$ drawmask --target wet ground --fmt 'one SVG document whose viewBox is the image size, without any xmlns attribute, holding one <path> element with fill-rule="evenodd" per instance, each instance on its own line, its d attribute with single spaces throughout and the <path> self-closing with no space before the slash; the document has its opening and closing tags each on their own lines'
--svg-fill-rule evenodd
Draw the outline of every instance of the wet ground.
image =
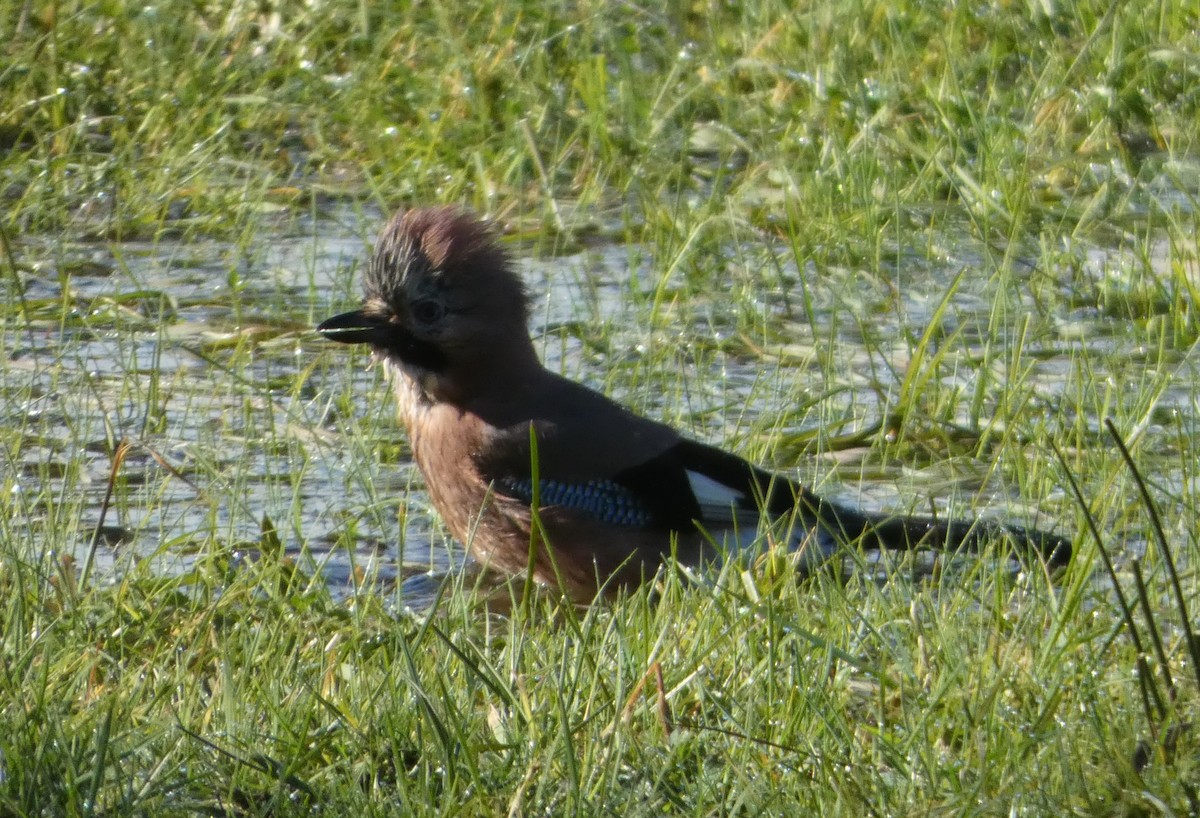
<svg viewBox="0 0 1200 818">
<path fill-rule="evenodd" d="M 437 585 L 428 578 L 462 561 L 429 508 L 378 375 L 364 356 L 324 342 L 310 328 L 357 298 L 355 271 L 382 216 L 346 208 L 259 238 L 252 249 L 210 240 L 183 245 L 22 242 L 20 286 L 8 281 L 0 376 L 5 441 L 3 487 L 10 513 L 0 532 L 35 558 L 54 548 L 83 563 L 92 552 L 101 577 L 148 560 L 157 570 L 180 571 L 219 548 L 234 560 L 251 558 L 269 541 L 339 590 L 361 579 L 402 587 L 405 603 L 420 607 Z M 1012 380 L 1050 429 L 1083 426 L 1102 444 L 1101 418 L 1121 407 L 1142 419 L 1127 435 L 1157 437 L 1164 456 L 1155 484 L 1186 505 L 1193 498 L 1195 474 L 1175 452 L 1197 442 L 1197 363 L 1188 338 L 1154 349 L 1129 344 L 1130 321 L 1176 321 L 1191 299 L 1182 282 L 1200 285 L 1196 248 L 1153 239 L 1135 253 L 1123 245 L 1067 249 L 1073 269 L 1020 268 L 1004 289 L 986 275 L 982 249 L 968 240 L 947 240 L 934 256 L 896 254 L 889 270 L 875 271 L 799 267 L 765 236 L 760 247 L 730 253 L 725 291 L 691 287 L 682 277 L 659 280 L 647 253 L 601 241 L 571 255 L 518 262 L 535 296 L 534 321 L 548 364 L 713 443 L 744 449 L 773 437 L 784 441 L 774 459 L 839 496 L 877 507 L 908 507 L 915 495 L 1043 522 L 1071 507 L 1062 485 L 1033 498 L 998 479 L 992 464 L 955 455 L 921 468 L 875 462 L 860 448 L 830 444 L 880 421 L 899 394 L 919 340 L 932 321 L 960 364 L 939 370 L 940 381 L 983 398 L 963 401 L 951 421 L 965 429 L 989 428 L 989 385 Z M 738 332 L 749 312 L 761 314 L 766 340 Z M 1047 331 L 1038 300 L 1049 295 L 1061 300 Z M 1062 395 L 1082 384 L 1102 385 L 1095 396 Z M 667 365 L 666 383 L 650 382 L 646 372 Z M 114 473 L 114 453 L 122 439 L 131 444 Z M 777 271 L 765 287 L 759 267 L 768 261 Z M 1009 371 L 1011 350 L 1020 347 L 1019 371 Z M 1161 277 L 1161 287 L 1146 286 L 1146 270 Z M 797 409 L 796 394 L 811 396 L 811 406 Z M 999 322 L 1012 336 L 986 335 Z"/>
</svg>

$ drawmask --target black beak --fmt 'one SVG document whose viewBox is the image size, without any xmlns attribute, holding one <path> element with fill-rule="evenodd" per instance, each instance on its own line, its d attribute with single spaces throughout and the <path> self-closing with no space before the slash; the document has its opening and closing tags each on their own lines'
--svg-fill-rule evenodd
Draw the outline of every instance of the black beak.
<svg viewBox="0 0 1200 818">
<path fill-rule="evenodd" d="M 366 315 L 362 310 L 341 313 L 324 321 L 316 328 L 318 333 L 331 340 L 349 344 L 366 343 L 383 346 L 389 338 L 394 338 L 395 327 L 383 319 Z"/>
<path fill-rule="evenodd" d="M 441 371 L 447 364 L 446 356 L 438 346 L 428 341 L 415 339 L 411 333 L 398 325 L 360 310 L 339 314 L 322 322 L 315 330 L 330 340 L 348 344 L 371 344 L 377 352 L 385 351 L 405 362 L 433 372 Z"/>
</svg>

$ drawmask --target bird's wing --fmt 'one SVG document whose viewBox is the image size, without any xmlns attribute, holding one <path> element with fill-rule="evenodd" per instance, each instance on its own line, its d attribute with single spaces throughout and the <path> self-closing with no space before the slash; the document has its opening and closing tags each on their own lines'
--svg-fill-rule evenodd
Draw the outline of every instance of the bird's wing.
<svg viewBox="0 0 1200 818">
<path fill-rule="evenodd" d="M 739 457 L 702 443 L 679 439 L 670 446 L 637 463 L 618 469 L 581 470 L 581 463 L 555 455 L 544 460 L 535 486 L 532 466 L 498 476 L 494 481 L 497 492 L 527 502 L 576 510 L 606 524 L 683 531 L 698 524 L 709 530 L 735 528 L 754 530 L 763 509 L 773 514 L 787 514 L 807 492 L 787 479 L 758 469 Z M 538 446 L 553 445 L 554 436 L 547 436 Z"/>
<path fill-rule="evenodd" d="M 502 401 L 476 410 L 491 430 L 475 461 L 480 473 L 500 494 L 531 504 L 577 511 L 600 523 L 668 531 L 723 530 L 755 531 L 763 511 L 776 518 L 801 508 L 805 524 L 815 521 L 817 499 L 801 485 L 753 466 L 742 458 L 712 446 L 684 439 L 667 425 L 634 414 L 609 399 L 578 384 L 544 372 L 534 391 L 537 401 Z"/>
</svg>

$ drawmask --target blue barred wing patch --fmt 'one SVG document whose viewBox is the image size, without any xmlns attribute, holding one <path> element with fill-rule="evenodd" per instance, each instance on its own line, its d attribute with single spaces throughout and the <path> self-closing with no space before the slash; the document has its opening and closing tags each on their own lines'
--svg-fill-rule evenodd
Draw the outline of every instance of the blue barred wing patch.
<svg viewBox="0 0 1200 818">
<path fill-rule="evenodd" d="M 538 482 L 538 501 L 542 507 L 556 506 L 579 511 L 590 515 L 601 523 L 633 527 L 643 527 L 654 523 L 654 513 L 635 494 L 620 484 L 610 480 L 592 480 L 576 483 L 541 478 Z M 503 493 L 531 504 L 534 498 L 533 481 L 528 478 L 504 478 L 496 482 L 497 486 Z"/>
</svg>

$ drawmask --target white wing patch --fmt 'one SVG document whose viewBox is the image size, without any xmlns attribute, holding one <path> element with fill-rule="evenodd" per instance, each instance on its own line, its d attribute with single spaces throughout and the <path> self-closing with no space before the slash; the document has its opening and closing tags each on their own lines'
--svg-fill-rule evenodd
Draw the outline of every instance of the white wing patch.
<svg viewBox="0 0 1200 818">
<path fill-rule="evenodd" d="M 702 521 L 706 523 L 743 523 L 750 521 L 752 525 L 758 516 L 757 510 L 753 508 L 753 500 L 744 493 L 698 472 L 685 470 L 693 496 L 701 510 Z"/>
<path fill-rule="evenodd" d="M 686 474 L 694 497 L 701 510 L 703 528 L 728 550 L 740 551 L 762 548 L 768 540 L 756 498 L 698 472 L 687 470 Z M 788 520 L 768 520 L 768 525 L 782 535 L 788 549 L 798 554 L 798 563 L 806 572 L 822 563 L 841 549 L 841 541 L 824 527 L 802 525 L 798 519 Z"/>
</svg>

